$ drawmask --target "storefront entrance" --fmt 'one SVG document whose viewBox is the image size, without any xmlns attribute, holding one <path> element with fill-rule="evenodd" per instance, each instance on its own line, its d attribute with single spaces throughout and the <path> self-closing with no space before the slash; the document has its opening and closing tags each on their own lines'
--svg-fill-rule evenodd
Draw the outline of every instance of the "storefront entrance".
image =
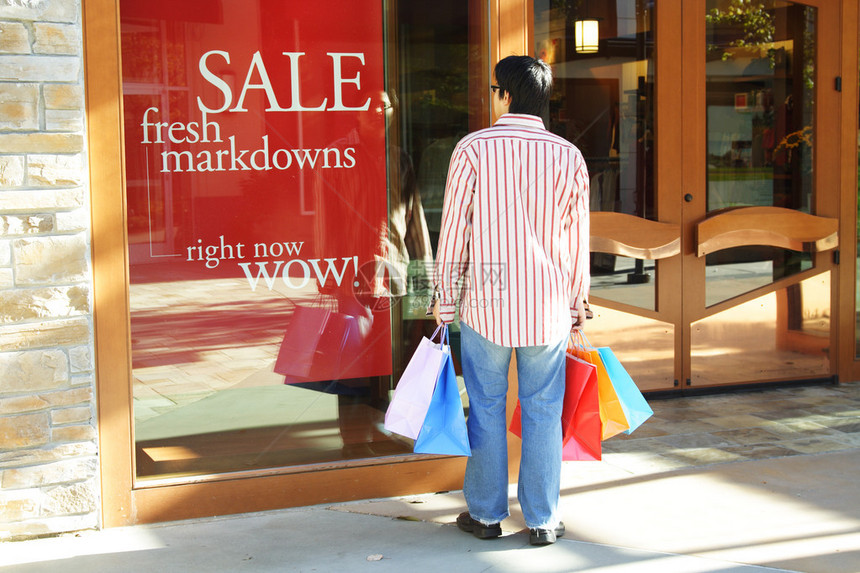
<svg viewBox="0 0 860 573">
<path fill-rule="evenodd" d="M 766 1 L 750 6 L 736 0 L 572 2 L 521 0 L 365 3 L 332 1 L 330 8 L 269 0 L 202 0 L 184 3 L 92 0 L 85 2 L 89 146 L 93 156 L 94 272 L 104 521 L 107 526 L 459 488 L 465 460 L 412 455 L 410 442 L 382 430 L 382 419 L 392 389 L 414 347 L 434 327 L 424 314 L 450 151 L 463 134 L 490 124 L 491 65 L 508 54 L 532 53 L 553 64 L 556 86 L 546 126 L 582 148 L 591 174 L 592 242 L 591 341 L 612 346 L 643 390 L 673 392 L 774 382 L 825 381 L 849 371 L 855 326 L 833 318 L 853 312 L 853 279 L 839 265 L 840 229 L 855 227 L 840 205 L 856 206 L 856 177 L 845 196 L 846 139 L 827 136 L 840 132 L 840 33 L 841 1 Z"/>
<path fill-rule="evenodd" d="M 593 255 L 591 300 L 598 313 L 589 331 L 594 342 L 613 345 L 644 390 L 682 390 L 777 381 L 830 379 L 835 372 L 833 305 L 838 241 L 838 159 L 834 139 L 817 135 L 838 130 L 834 85 L 839 46 L 837 35 L 821 33 L 837 27 L 838 2 L 771 2 L 751 4 L 731 1 L 677 2 L 618 1 L 565 4 L 534 1 L 534 51 L 555 65 L 557 86 L 549 127 L 579 145 L 587 158 L 591 179 Z"/>
</svg>

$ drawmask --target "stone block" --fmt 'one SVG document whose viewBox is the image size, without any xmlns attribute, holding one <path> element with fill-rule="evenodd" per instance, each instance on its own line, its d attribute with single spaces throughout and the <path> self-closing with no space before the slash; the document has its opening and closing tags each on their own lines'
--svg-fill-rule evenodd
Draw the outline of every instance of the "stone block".
<svg viewBox="0 0 860 573">
<path fill-rule="evenodd" d="M 0 484 L 3 489 L 10 489 L 36 487 L 65 484 L 71 482 L 83 481 L 93 478 L 96 474 L 98 466 L 96 458 L 79 458 L 21 468 L 4 469 Z"/>
<path fill-rule="evenodd" d="M 73 442 L 94 441 L 97 437 L 96 429 L 90 425 L 76 425 L 74 426 L 64 426 L 52 428 L 51 439 L 55 442 Z"/>
<path fill-rule="evenodd" d="M 58 320 L 52 320 L 6 326 L 0 326 L 0 352 L 16 351 L 40 348 L 47 348 L 65 346 L 73 346 L 90 343 L 91 338 L 88 320 L 83 317 Z"/>
<path fill-rule="evenodd" d="M 71 369 L 71 373 L 76 374 L 88 372 L 94 370 L 94 366 L 91 349 L 89 346 L 79 346 L 74 348 L 69 349 L 69 354 Z"/>
<path fill-rule="evenodd" d="M 81 374 L 77 374 L 72 376 L 70 382 L 70 387 L 95 387 L 95 377 L 93 373 L 85 373 Z"/>
<path fill-rule="evenodd" d="M 0 235 L 10 236 L 44 234 L 54 231 L 54 219 L 53 215 L 8 215 L 4 216 L 0 216 Z"/>
<path fill-rule="evenodd" d="M 5 522 L 19 521 L 32 518 L 39 517 L 42 494 L 41 490 L 37 488 L 32 488 L 28 489 L 7 491 L 0 491 L 0 515 Z"/>
<path fill-rule="evenodd" d="M 68 210 L 82 207 L 84 203 L 84 192 L 82 188 L 72 189 L 31 190 L 21 191 L 0 191 L 0 213 L 21 212 L 32 212 L 36 210 Z"/>
<path fill-rule="evenodd" d="M 98 492 L 95 480 L 88 481 L 67 485 L 44 488 L 41 493 L 41 510 L 43 516 L 84 514 L 98 510 Z"/>
<path fill-rule="evenodd" d="M 29 33 L 24 25 L 19 22 L 0 22 L 0 53 L 5 54 L 26 54 L 30 53 Z"/>
<path fill-rule="evenodd" d="M 11 268 L 0 268 L 0 290 L 9 289 L 14 287 L 14 276 Z"/>
<path fill-rule="evenodd" d="M 27 166 L 28 184 L 35 186 L 77 186 L 83 183 L 85 172 L 81 155 L 34 155 L 28 155 Z"/>
<path fill-rule="evenodd" d="M 67 383 L 69 378 L 68 361 L 66 354 L 59 350 L 23 351 L 22 352 L 0 353 L 0 394 L 26 392 L 57 389 Z"/>
<path fill-rule="evenodd" d="M 50 415 L 46 412 L 9 416 L 0 416 L 0 450 L 8 450 L 39 447 L 50 442 Z"/>
<path fill-rule="evenodd" d="M 26 520 L 4 524 L 0 529 L 0 541 L 12 541 L 30 539 L 40 536 L 49 536 L 64 533 L 98 528 L 98 511 L 83 515 L 50 517 Z"/>
<path fill-rule="evenodd" d="M 9 82 L 76 82 L 80 80 L 81 65 L 82 61 L 78 56 L 38 55 L 10 55 L 0 58 L 0 81 Z"/>
<path fill-rule="evenodd" d="M 43 54 L 74 55 L 80 53 L 81 41 L 81 31 L 79 27 L 73 25 L 44 22 L 37 22 L 33 24 L 34 36 L 33 52 Z"/>
<path fill-rule="evenodd" d="M 93 399 L 93 392 L 92 387 L 77 387 L 58 391 L 39 394 L 39 398 L 46 401 L 50 407 L 62 407 L 75 405 L 88 404 L 92 403 Z"/>
<path fill-rule="evenodd" d="M 12 245 L 11 240 L 0 239 L 0 266 L 11 266 L 11 261 Z"/>
<path fill-rule="evenodd" d="M 0 18 L 27 20 L 35 20 L 72 23 L 78 22 L 80 7 L 77 0 L 3 0 L 0 4 Z"/>
<path fill-rule="evenodd" d="M 84 148 L 82 135 L 78 134 L 56 133 L 33 133 L 25 134 L 9 133 L 0 138 L 0 153 L 8 154 L 27 153 L 80 153 Z"/>
<path fill-rule="evenodd" d="M 84 234 L 62 236 L 52 236 L 27 239 L 20 239 L 13 241 L 14 268 L 17 285 L 32 285 L 81 282 L 88 279 L 88 264 L 87 259 L 88 247 Z"/>
<path fill-rule="evenodd" d="M 83 209 L 78 209 L 68 212 L 58 212 L 55 217 L 56 225 L 56 231 L 61 233 L 64 232 L 75 232 L 87 230 L 91 227 L 91 219 L 89 210 Z"/>
<path fill-rule="evenodd" d="M 24 156 L 0 156 L 0 188 L 11 188 L 24 186 L 25 164 Z"/>
<path fill-rule="evenodd" d="M 94 456 L 97 452 L 97 447 L 94 441 L 79 442 L 59 444 L 53 447 L 29 450 L 23 450 L 0 452 L 0 468 L 8 468 L 29 466 L 54 462 L 65 459 L 80 458 L 86 456 Z"/>
<path fill-rule="evenodd" d="M 84 106 L 83 88 L 77 84 L 44 84 L 43 91 L 45 103 L 45 108 L 49 110 L 82 110 Z"/>
<path fill-rule="evenodd" d="M 45 130 L 51 132 L 80 132 L 84 130 L 83 111 L 79 110 L 45 110 Z"/>
<path fill-rule="evenodd" d="M 42 410 L 48 408 L 48 402 L 38 396 L 30 395 L 28 396 L 21 396 L 5 398 L 0 398 L 0 416 L 14 414 L 18 414 Z"/>
<path fill-rule="evenodd" d="M 50 414 L 51 418 L 51 422 L 53 426 L 59 426 L 71 424 L 76 424 L 89 423 L 92 418 L 92 409 L 88 406 L 81 406 L 77 407 L 65 408 L 51 410 Z"/>
<path fill-rule="evenodd" d="M 10 83 L 0 85 L 0 131 L 35 131 L 39 129 L 39 90 L 36 84 Z"/>
<path fill-rule="evenodd" d="M 91 310 L 88 286 L 62 286 L 31 289 L 16 289 L 0 291 L 0 324 L 6 324 L 33 319 L 60 318 L 77 316 L 89 314 Z"/>
</svg>

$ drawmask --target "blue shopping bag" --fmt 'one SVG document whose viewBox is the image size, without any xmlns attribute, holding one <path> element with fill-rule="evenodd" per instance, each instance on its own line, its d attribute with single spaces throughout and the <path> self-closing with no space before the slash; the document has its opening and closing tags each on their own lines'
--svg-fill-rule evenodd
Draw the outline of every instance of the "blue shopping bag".
<svg viewBox="0 0 860 573">
<path fill-rule="evenodd" d="M 414 445 L 414 453 L 470 456 L 471 452 L 469 444 L 466 423 L 450 350 L 444 357 L 441 369 L 425 419 Z"/>
<path fill-rule="evenodd" d="M 653 414 L 653 412 L 636 385 L 626 370 L 609 347 L 599 347 L 598 351 L 612 385 L 615 390 L 625 416 L 629 424 L 629 429 L 624 432 L 630 434 Z"/>
</svg>

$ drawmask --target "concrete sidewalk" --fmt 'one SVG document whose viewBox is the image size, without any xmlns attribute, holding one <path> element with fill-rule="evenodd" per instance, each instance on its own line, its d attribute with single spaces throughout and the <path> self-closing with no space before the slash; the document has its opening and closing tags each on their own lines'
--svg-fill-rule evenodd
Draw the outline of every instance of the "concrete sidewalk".
<svg viewBox="0 0 860 573">
<path fill-rule="evenodd" d="M 503 538 L 483 542 L 459 531 L 452 522 L 465 505 L 459 492 L 360 502 L 83 533 L 73 536 L 0 544 L 0 571 L 30 572 L 175 571 L 229 572 L 234 571 L 342 572 L 379 571 L 439 572 L 449 568 L 458 572 L 593 571 L 604 573 L 668 573 L 786 571 L 857 573 L 860 569 L 860 451 L 856 450 L 729 463 L 633 476 L 609 465 L 595 462 L 564 464 L 562 512 L 569 533 L 552 547 L 530 548 L 518 507 L 512 500 L 512 516 L 503 523 Z"/>
</svg>

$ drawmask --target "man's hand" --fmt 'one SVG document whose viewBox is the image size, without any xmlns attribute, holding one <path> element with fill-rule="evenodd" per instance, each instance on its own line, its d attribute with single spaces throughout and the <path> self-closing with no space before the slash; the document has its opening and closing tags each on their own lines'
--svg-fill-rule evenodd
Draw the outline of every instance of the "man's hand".
<svg viewBox="0 0 860 573">
<path fill-rule="evenodd" d="M 442 324 L 442 321 L 440 315 L 440 301 L 437 299 L 435 302 L 433 309 L 433 315 L 436 321 L 437 326 Z"/>
<path fill-rule="evenodd" d="M 572 331 L 580 331 L 584 329 L 585 324 L 587 317 L 584 301 L 581 299 L 578 300 L 576 305 L 577 317 L 576 321 L 572 324 Z"/>
</svg>

